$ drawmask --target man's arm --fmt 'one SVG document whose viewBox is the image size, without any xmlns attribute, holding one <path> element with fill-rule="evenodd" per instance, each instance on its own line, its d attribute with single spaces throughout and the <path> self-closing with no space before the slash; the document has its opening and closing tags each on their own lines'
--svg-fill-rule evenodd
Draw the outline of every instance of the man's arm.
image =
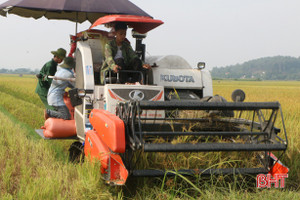
<svg viewBox="0 0 300 200">
<path fill-rule="evenodd" d="M 40 71 L 40 76 L 41 74 L 40 78 L 41 78 L 43 82 L 45 79 L 45 77 L 47 82 L 47 76 L 48 76 L 47 72 L 47 68 L 48 68 L 50 67 L 46 65 L 49 63 L 46 63 L 42 68 Z M 49 69 L 48 72 L 49 74 Z"/>
<path fill-rule="evenodd" d="M 62 73 L 62 78 L 65 78 L 67 82 L 67 87 L 72 88 L 76 87 L 75 86 L 75 77 L 73 72 L 69 71 L 64 71 L 63 75 Z"/>
<path fill-rule="evenodd" d="M 72 90 L 75 86 L 75 81 L 68 81 L 68 87 L 72 88 Z M 68 78 L 75 78 L 73 74 Z"/>
<path fill-rule="evenodd" d="M 47 83 L 50 88 L 51 82 L 52 84 L 52 79 L 47 77 L 49 76 L 47 75 L 52 75 L 50 74 L 51 66 L 52 66 L 50 62 L 47 62 L 43 67 L 41 71 L 40 72 L 40 73 L 42 76 L 41 80 L 45 82 L 47 82 Z"/>
</svg>

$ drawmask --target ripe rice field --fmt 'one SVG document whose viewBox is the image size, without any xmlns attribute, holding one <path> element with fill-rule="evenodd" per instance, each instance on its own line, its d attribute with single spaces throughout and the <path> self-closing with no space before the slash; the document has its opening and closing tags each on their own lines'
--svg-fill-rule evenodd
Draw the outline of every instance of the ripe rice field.
<svg viewBox="0 0 300 200">
<path fill-rule="evenodd" d="M 80 164 L 75 164 L 68 161 L 68 148 L 73 141 L 48 141 L 40 139 L 33 130 L 43 125 L 43 105 L 38 97 L 34 92 L 37 81 L 34 76 L 28 76 L 4 75 L 0 74 L 0 182 L 0 199 L 242 199 L 300 199 L 300 139 L 299 135 L 300 125 L 300 81 L 290 81 L 214 81 L 214 94 L 218 94 L 230 101 L 232 91 L 238 88 L 244 90 L 246 94 L 246 101 L 279 101 L 282 107 L 289 143 L 288 149 L 282 157 L 281 160 L 290 170 L 285 189 L 256 189 L 255 184 L 255 177 L 247 178 L 238 176 L 230 178 L 226 177 L 211 177 L 206 179 L 177 176 L 173 178 L 131 178 L 125 187 L 113 187 L 105 184 L 99 171 L 99 163 L 84 162 Z"/>
</svg>

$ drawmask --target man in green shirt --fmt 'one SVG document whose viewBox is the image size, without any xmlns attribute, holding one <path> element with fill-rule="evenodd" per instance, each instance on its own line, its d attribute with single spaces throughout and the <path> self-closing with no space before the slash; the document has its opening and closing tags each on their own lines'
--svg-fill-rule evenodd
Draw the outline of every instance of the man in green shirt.
<svg viewBox="0 0 300 200">
<path fill-rule="evenodd" d="M 54 56 L 51 60 L 44 65 L 40 71 L 40 73 L 36 75 L 38 79 L 38 81 L 37 86 L 35 91 L 39 96 L 44 105 L 45 105 L 46 109 L 52 109 L 52 107 L 48 105 L 47 98 L 48 91 L 52 82 L 52 79 L 49 79 L 48 76 L 54 76 L 57 70 L 57 65 L 62 62 L 66 55 L 66 50 L 62 48 L 60 48 L 56 51 L 51 51 L 51 52 Z"/>
<path fill-rule="evenodd" d="M 126 23 L 122 22 L 117 22 L 115 26 L 115 35 L 116 35 L 115 39 L 109 42 L 105 45 L 105 52 L 104 50 L 105 59 L 101 71 L 101 76 L 106 71 L 110 69 L 111 70 L 115 73 L 118 73 L 120 69 L 125 70 L 131 70 L 140 71 L 144 72 L 144 70 L 151 69 L 151 66 L 148 64 L 143 64 L 139 57 L 137 55 L 132 48 L 130 44 L 126 39 L 127 26 Z M 133 77 L 133 83 L 138 78 L 134 77 Z M 122 78 L 122 73 L 121 76 Z"/>
</svg>

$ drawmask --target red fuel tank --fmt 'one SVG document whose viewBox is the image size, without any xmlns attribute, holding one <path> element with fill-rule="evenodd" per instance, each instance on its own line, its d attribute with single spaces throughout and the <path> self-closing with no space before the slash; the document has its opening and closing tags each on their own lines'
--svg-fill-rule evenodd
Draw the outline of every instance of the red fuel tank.
<svg viewBox="0 0 300 200">
<path fill-rule="evenodd" d="M 124 153 L 125 151 L 125 128 L 124 123 L 120 118 L 113 114 L 108 111 L 104 110 L 93 109 L 91 112 L 89 119 L 94 129 L 100 137 L 103 142 L 113 151 L 119 153 Z"/>
</svg>

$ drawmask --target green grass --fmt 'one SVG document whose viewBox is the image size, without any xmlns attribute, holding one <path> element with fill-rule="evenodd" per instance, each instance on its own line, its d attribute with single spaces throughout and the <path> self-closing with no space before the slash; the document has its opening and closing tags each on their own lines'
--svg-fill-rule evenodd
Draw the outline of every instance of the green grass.
<svg viewBox="0 0 300 200">
<path fill-rule="evenodd" d="M 88 199 L 111 199 L 113 195 L 109 192 L 109 188 L 101 181 L 101 175 L 99 172 L 100 166 L 98 162 L 94 164 L 87 162 L 80 164 L 75 164 L 67 162 L 57 158 L 51 142 L 38 139 L 33 139 L 26 136 L 31 134 L 29 130 L 15 120 L 8 116 L 1 109 L 0 116 L 0 124 L 6 124 L 0 127 L 0 143 L 1 147 L 0 152 L 0 199 Z M 99 193 L 94 191 L 101 191 Z"/>
</svg>

